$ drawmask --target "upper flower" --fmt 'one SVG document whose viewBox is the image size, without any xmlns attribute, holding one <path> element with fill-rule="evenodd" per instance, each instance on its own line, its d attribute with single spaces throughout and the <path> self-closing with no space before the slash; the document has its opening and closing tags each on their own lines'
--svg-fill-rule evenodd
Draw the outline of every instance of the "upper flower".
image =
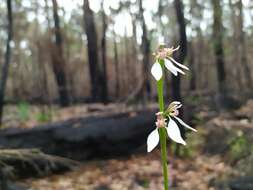
<svg viewBox="0 0 253 190">
<path fill-rule="evenodd" d="M 186 145 L 186 143 L 182 137 L 178 125 L 175 121 L 176 119 L 178 122 L 178 123 L 187 128 L 196 132 L 197 130 L 193 128 L 188 125 L 182 120 L 178 117 L 177 117 L 179 113 L 178 109 L 182 107 L 182 104 L 179 102 L 177 101 L 173 101 L 168 107 L 164 114 L 160 112 L 157 113 L 157 120 L 156 124 L 157 128 L 150 133 L 147 140 L 147 151 L 150 152 L 156 147 L 159 142 L 159 137 L 158 128 L 165 127 L 167 131 L 168 136 L 174 141 L 181 144 Z M 164 115 L 167 117 L 168 117 L 167 121 L 165 120 Z"/>
<path fill-rule="evenodd" d="M 157 52 L 154 53 L 155 58 L 155 62 L 152 67 L 151 70 L 151 72 L 154 77 L 157 81 L 161 79 L 162 77 L 163 72 L 161 64 L 160 65 L 159 60 L 164 60 L 164 64 L 166 68 L 170 71 L 176 76 L 179 74 L 177 73 L 185 74 L 182 69 L 189 70 L 188 67 L 185 66 L 179 63 L 173 59 L 173 52 L 178 50 L 179 49 L 179 45 L 178 47 L 174 49 L 173 47 L 171 48 L 167 48 L 163 45 L 160 45 L 160 46 L 157 51 Z"/>
</svg>

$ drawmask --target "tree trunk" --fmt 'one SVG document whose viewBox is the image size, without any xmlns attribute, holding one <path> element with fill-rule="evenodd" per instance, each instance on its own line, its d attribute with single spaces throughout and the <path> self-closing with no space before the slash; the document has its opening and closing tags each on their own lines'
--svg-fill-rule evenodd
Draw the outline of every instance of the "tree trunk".
<svg viewBox="0 0 253 190">
<path fill-rule="evenodd" d="M 107 68 L 106 51 L 106 40 L 107 22 L 107 18 L 103 8 L 103 0 L 101 4 L 102 18 L 102 22 L 103 28 L 101 44 L 102 54 L 102 68 L 103 74 L 102 89 L 102 100 L 105 104 L 108 100 L 108 95 L 107 78 Z"/>
<path fill-rule="evenodd" d="M 12 38 L 13 34 L 12 21 L 13 23 L 12 16 L 12 4 L 11 0 L 8 0 L 6 1 L 7 5 L 7 12 L 8 22 L 7 31 L 8 35 L 6 45 L 5 59 L 4 63 L 2 67 L 0 85 L 0 125 L 2 124 L 3 110 L 4 105 L 4 101 L 6 86 L 8 76 L 9 72 L 9 67 L 11 59 L 11 49 L 10 45 Z"/>
<path fill-rule="evenodd" d="M 197 63 L 199 58 L 196 59 L 196 53 L 194 50 L 196 43 L 198 43 L 198 38 L 197 38 L 193 35 L 191 36 L 191 40 L 188 44 L 189 50 L 188 54 L 189 56 L 189 60 L 190 76 L 189 90 L 191 91 L 195 91 L 197 87 L 196 78 Z M 192 30 L 193 31 L 197 31 L 197 37 L 199 37 L 201 32 L 200 25 L 199 27 L 200 23 L 199 21 L 196 25 L 196 20 L 200 21 L 199 20 L 199 15 L 201 15 L 201 11 L 198 4 L 196 0 L 191 0 L 190 3 L 190 9 L 191 19 L 190 26 Z M 198 52 L 201 50 L 197 50 Z M 195 21 L 195 22 L 193 21 L 194 19 Z"/>
<path fill-rule="evenodd" d="M 187 44 L 186 27 L 184 15 L 184 8 L 182 3 L 181 0 L 174 0 L 174 7 L 176 11 L 178 25 L 179 27 L 180 40 L 179 41 L 180 49 L 177 53 L 176 58 L 179 62 L 183 64 L 187 54 Z M 173 101 L 181 101 L 181 88 L 180 90 L 181 84 L 180 79 L 180 75 L 176 76 L 172 75 L 172 81 L 171 79 L 172 87 L 172 97 Z M 180 127 L 180 130 L 183 138 L 185 138 L 185 129 L 184 127 Z M 179 146 L 177 146 L 176 151 L 176 155 L 179 155 Z M 183 117 L 183 109 L 180 113 L 181 117 Z"/>
<path fill-rule="evenodd" d="M 131 83 L 134 84 L 136 80 L 138 80 L 137 72 L 138 70 L 138 66 L 137 62 L 138 62 L 137 58 L 138 54 L 138 47 L 137 38 L 136 23 L 137 25 L 136 20 L 136 15 L 132 13 L 129 14 L 131 14 L 131 18 L 133 29 L 132 28 L 133 35 L 131 39 L 131 60 L 132 64 L 131 71 Z"/>
<path fill-rule="evenodd" d="M 223 34 L 222 15 L 222 9 L 220 4 L 220 0 L 214 0 L 212 1 L 213 9 L 213 46 L 215 55 L 216 67 L 217 71 L 218 87 L 219 92 L 221 95 L 225 95 L 226 93 L 226 82 L 225 63 L 224 59 L 223 42 Z"/>
<path fill-rule="evenodd" d="M 83 6 L 84 14 L 84 20 L 85 30 L 87 38 L 88 48 L 89 72 L 90 71 L 91 92 L 92 100 L 95 101 L 100 101 L 102 97 L 101 96 L 102 83 L 101 85 L 102 80 L 98 63 L 98 54 L 97 39 L 97 35 L 95 27 L 94 18 L 93 13 L 89 6 L 89 2 L 88 0 L 84 0 Z"/>
<path fill-rule="evenodd" d="M 124 45 L 124 52 L 125 58 L 124 63 L 124 67 L 123 67 L 125 72 L 123 73 L 124 75 L 124 92 L 122 92 L 128 94 L 131 89 L 131 84 L 132 84 L 131 82 L 132 76 L 131 74 L 131 78 L 129 74 L 131 73 L 132 74 L 130 69 L 131 67 L 132 62 L 131 62 L 130 58 L 130 54 L 129 50 L 131 49 L 129 46 L 129 41 L 127 35 L 127 27 L 125 27 L 124 38 L 123 47 Z"/>
<path fill-rule="evenodd" d="M 63 106 L 68 106 L 70 103 L 67 85 L 65 70 L 65 62 L 63 54 L 63 40 L 60 28 L 60 20 L 58 14 L 58 7 L 57 0 L 52 0 L 53 6 L 54 27 L 54 31 L 55 37 L 54 47 L 52 53 L 52 64 L 55 77 L 58 86 L 58 90 L 60 101 L 60 105 Z"/>
<path fill-rule="evenodd" d="M 119 67 L 118 52 L 117 44 L 116 39 L 116 34 L 114 28 L 113 31 L 113 35 L 114 51 L 114 57 L 115 73 L 115 95 L 117 99 L 119 97 L 120 87 L 119 71 Z"/>
<path fill-rule="evenodd" d="M 247 56 L 246 56 L 247 51 L 245 41 L 245 34 L 243 30 L 244 25 L 243 24 L 243 7 L 242 0 L 238 0 L 236 4 L 239 12 L 238 19 L 239 39 L 238 46 L 239 44 L 239 53 L 238 51 L 240 58 L 241 66 L 242 66 L 246 82 L 247 87 L 251 89 L 252 87 L 252 82 L 251 69 L 248 64 Z"/>
<path fill-rule="evenodd" d="M 196 73 L 195 58 L 194 47 L 193 42 L 192 40 L 189 44 L 190 47 L 189 52 L 189 66 L 191 70 L 191 74 L 190 78 L 189 89 L 191 91 L 195 91 L 196 89 Z"/>
<path fill-rule="evenodd" d="M 182 4 L 181 0 L 174 0 L 174 7 L 176 11 L 177 20 L 179 28 L 180 39 L 179 42 L 180 48 L 176 55 L 176 59 L 179 60 L 177 61 L 183 64 L 187 54 L 187 41 L 186 30 L 186 26 L 184 16 L 183 4 Z M 172 99 L 177 101 L 181 101 L 181 97 L 180 88 L 181 87 L 180 76 L 175 77 L 177 76 L 172 75 Z"/>
<path fill-rule="evenodd" d="M 147 30 L 144 15 L 144 11 L 142 3 L 142 0 L 139 0 L 139 9 L 140 17 L 142 25 L 142 42 L 141 46 L 142 46 L 143 62 L 144 87 L 145 91 L 144 97 L 149 98 L 150 98 L 151 92 L 151 87 L 149 77 L 149 66 L 150 62 L 149 58 L 150 52 L 150 42 L 147 35 Z"/>
<path fill-rule="evenodd" d="M 244 65 L 244 63 L 242 63 L 241 55 L 242 52 L 240 51 L 242 43 L 240 40 L 240 32 L 242 32 L 242 29 L 239 28 L 239 19 L 240 15 L 236 15 L 236 12 L 240 10 L 235 10 L 239 7 L 236 7 L 234 2 L 231 1 L 233 0 L 229 0 L 229 3 L 231 11 L 231 16 L 233 32 L 232 42 L 233 44 L 233 52 L 232 59 L 235 66 L 236 67 L 231 68 L 234 76 L 236 80 L 238 88 L 240 91 L 246 87 L 243 85 L 243 81 L 244 79 L 242 71 L 243 73 L 242 65 Z"/>
</svg>

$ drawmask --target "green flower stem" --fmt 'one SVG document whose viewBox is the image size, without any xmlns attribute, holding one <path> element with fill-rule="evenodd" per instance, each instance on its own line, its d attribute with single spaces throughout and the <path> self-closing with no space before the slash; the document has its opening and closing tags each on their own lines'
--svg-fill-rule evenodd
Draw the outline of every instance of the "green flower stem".
<svg viewBox="0 0 253 190">
<path fill-rule="evenodd" d="M 168 182 L 168 175 L 167 158 L 167 142 L 166 144 L 167 135 L 165 127 L 161 128 L 159 128 L 159 134 L 161 150 L 162 165 L 163 169 L 164 183 L 164 190 L 168 190 L 169 183 Z M 164 112 L 164 106 L 163 89 L 163 82 L 164 78 L 163 77 L 158 81 L 157 82 L 157 90 L 158 94 L 159 108 L 160 112 Z M 159 61 L 162 67 L 163 69 L 164 67 L 164 62 L 165 61 L 161 60 Z"/>
</svg>

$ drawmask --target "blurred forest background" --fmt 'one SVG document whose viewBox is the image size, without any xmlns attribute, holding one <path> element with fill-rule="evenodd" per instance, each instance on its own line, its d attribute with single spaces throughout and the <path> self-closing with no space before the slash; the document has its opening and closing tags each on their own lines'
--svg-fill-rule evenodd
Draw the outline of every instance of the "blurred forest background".
<svg viewBox="0 0 253 190">
<path fill-rule="evenodd" d="M 253 75 L 253 62 L 251 58 L 253 51 L 253 1 L 249 0 L 72 0 L 1 0 L 0 5 L 0 125 L 0 184 L 3 190 L 10 188 L 18 189 L 27 188 L 46 190 L 82 189 L 86 190 L 151 189 L 162 189 L 161 165 L 159 159 L 159 151 L 145 155 L 145 142 L 148 134 L 154 127 L 157 97 L 155 82 L 150 73 L 150 69 L 154 61 L 153 53 L 162 41 L 169 47 L 181 47 L 174 57 L 177 61 L 188 66 L 190 70 L 186 75 L 176 78 L 167 73 L 165 79 L 165 98 L 170 101 L 176 100 L 185 102 L 183 118 L 191 125 L 198 128 L 198 134 L 187 134 L 188 147 L 182 147 L 169 143 L 169 152 L 170 182 L 173 189 L 190 190 L 220 189 L 245 190 L 253 189 L 253 154 L 252 150 L 253 118 Z"/>
</svg>

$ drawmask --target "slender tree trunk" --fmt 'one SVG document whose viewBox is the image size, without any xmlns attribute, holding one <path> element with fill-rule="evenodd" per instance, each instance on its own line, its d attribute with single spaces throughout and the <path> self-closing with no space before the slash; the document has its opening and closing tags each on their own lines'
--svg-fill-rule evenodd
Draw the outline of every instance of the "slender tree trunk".
<svg viewBox="0 0 253 190">
<path fill-rule="evenodd" d="M 196 76 L 195 57 L 194 48 L 193 41 L 191 41 L 189 45 L 190 49 L 189 50 L 189 66 L 191 70 L 190 82 L 189 86 L 189 90 L 191 91 L 195 91 L 196 89 Z"/>
<path fill-rule="evenodd" d="M 176 54 L 176 58 L 179 62 L 183 64 L 187 54 L 187 41 L 186 30 L 186 26 L 184 16 L 184 9 L 181 0 L 174 0 L 174 7 L 176 11 L 178 26 L 179 24 L 179 30 L 180 38 L 179 42 L 180 48 L 178 52 L 178 54 Z M 180 80 L 180 76 L 175 77 L 175 76 L 172 75 L 172 96 L 173 100 L 181 101 L 181 96 L 180 89 L 181 85 Z"/>
<path fill-rule="evenodd" d="M 58 14 L 58 7 L 57 0 L 52 0 L 53 6 L 54 27 L 55 43 L 52 53 L 52 61 L 53 69 L 55 76 L 56 81 L 58 86 L 58 90 L 60 101 L 60 105 L 63 106 L 68 106 L 70 103 L 66 77 L 65 70 L 65 62 L 63 54 L 63 40 L 60 28 L 60 20 Z"/>
<path fill-rule="evenodd" d="M 131 74 L 132 72 L 131 77 L 132 75 L 131 80 L 132 78 L 131 83 L 134 83 L 134 81 L 138 80 L 137 72 L 138 68 L 137 61 L 138 50 L 137 46 L 138 47 L 137 39 L 136 22 L 136 16 L 135 14 L 131 14 L 131 19 L 133 28 L 132 33 L 133 31 L 133 35 L 131 41 L 131 52 L 132 62 L 133 66 L 132 64 Z"/>
<path fill-rule="evenodd" d="M 246 82 L 246 84 L 248 88 L 252 88 L 252 82 L 251 69 L 248 64 L 247 56 L 246 51 L 247 53 L 245 38 L 245 34 L 243 30 L 244 25 L 243 24 L 243 7 L 242 0 L 238 0 L 236 4 L 239 12 L 238 19 L 239 39 L 238 46 L 239 44 L 239 52 L 238 52 L 240 56 L 240 60 L 243 70 Z"/>
<path fill-rule="evenodd" d="M 188 54 L 189 59 L 189 63 L 190 73 L 191 71 L 190 77 L 189 90 L 191 91 L 195 91 L 196 89 L 197 84 L 196 83 L 196 63 L 194 47 L 195 43 L 195 36 L 192 35 L 191 38 L 190 42 L 188 44 L 189 50 Z M 190 22 L 192 31 L 197 31 L 200 29 L 198 25 L 197 27 L 194 21 L 193 23 L 194 18 L 196 21 L 196 11 L 194 10 L 198 9 L 197 1 L 195 0 L 190 0 L 190 5 L 191 23 Z M 197 40 L 196 40 L 197 42 L 199 41 Z M 199 13 L 199 10 L 198 11 Z"/>
<path fill-rule="evenodd" d="M 102 100 L 105 104 L 108 100 L 108 95 L 107 78 L 107 68 L 106 51 L 106 40 L 107 22 L 107 18 L 103 8 L 103 0 L 101 4 L 102 18 L 102 22 L 103 28 L 101 44 L 102 54 L 102 70 L 103 74 L 102 87 Z"/>
<path fill-rule="evenodd" d="M 147 30 L 144 15 L 144 11 L 142 3 L 142 0 L 139 0 L 139 10 L 142 26 L 142 33 L 143 31 L 142 38 L 142 42 L 141 46 L 142 46 L 143 62 L 143 66 L 144 82 L 144 86 L 145 92 L 144 92 L 147 98 L 150 98 L 151 92 L 151 87 L 149 77 L 149 66 L 150 62 L 149 58 L 150 52 L 150 42 L 147 35 Z"/>
<path fill-rule="evenodd" d="M 128 51 L 132 48 L 129 47 L 129 41 L 127 35 L 127 27 L 125 27 L 124 38 L 124 52 L 125 56 L 124 67 L 125 72 L 124 73 L 124 82 L 125 92 L 128 93 L 131 88 L 131 79 L 132 75 L 130 77 L 131 70 L 130 70 L 132 62 L 131 61 L 129 56 L 130 52 Z"/>
<path fill-rule="evenodd" d="M 223 34 L 222 15 L 222 9 L 220 4 L 220 0 L 212 0 L 213 8 L 213 45 L 215 56 L 216 65 L 218 82 L 218 88 L 219 92 L 221 95 L 225 95 L 226 93 L 226 80 L 225 65 L 223 47 Z"/>
<path fill-rule="evenodd" d="M 13 21 L 12 14 L 12 1 L 10 0 L 6 0 L 7 6 L 7 12 L 8 22 L 7 31 L 8 35 L 6 45 L 5 59 L 4 63 L 2 67 L 0 85 L 0 125 L 2 124 L 3 110 L 4 105 L 4 101 L 6 86 L 8 76 L 9 72 L 9 67 L 11 59 L 11 49 L 10 45 L 13 35 L 13 30 L 12 25 Z"/>
<path fill-rule="evenodd" d="M 182 3 L 181 0 L 174 0 L 174 7 L 176 11 L 177 20 L 179 28 L 180 40 L 179 39 L 180 51 L 179 49 L 177 56 L 176 54 L 176 59 L 182 64 L 183 64 L 187 54 L 187 44 L 186 27 L 184 15 L 184 8 Z M 172 81 L 171 79 L 172 87 L 172 97 L 173 101 L 181 101 L 181 84 L 180 75 L 176 77 L 173 74 L 172 77 Z M 185 129 L 184 127 L 180 127 L 180 130 L 183 138 L 185 138 Z M 176 151 L 176 155 L 179 155 L 179 147 L 177 144 Z M 183 117 L 183 109 L 180 113 L 181 117 Z"/>
<path fill-rule="evenodd" d="M 113 44 L 114 42 L 114 57 L 115 73 L 115 95 L 117 99 L 119 96 L 120 86 L 119 71 L 119 67 L 118 52 L 117 44 L 116 39 L 116 34 L 113 28 L 113 38 L 114 36 L 113 40 L 114 38 Z"/>
<path fill-rule="evenodd" d="M 48 27 L 49 29 L 51 25 L 51 23 L 49 13 L 49 9 L 48 0 L 44 0 L 45 2 L 45 11 L 46 15 L 45 16 L 47 21 Z"/>
<path fill-rule="evenodd" d="M 244 78 L 242 75 L 242 67 L 241 69 L 242 64 L 240 56 L 241 56 L 240 47 L 241 43 L 239 40 L 239 30 L 241 30 L 238 26 L 238 16 L 236 16 L 235 11 L 236 13 L 234 2 L 233 4 L 232 0 L 229 0 L 229 3 L 231 11 L 231 16 L 233 32 L 232 42 L 233 44 L 233 52 L 232 59 L 235 64 L 235 67 L 231 68 L 234 76 L 236 80 L 238 88 L 240 91 L 244 88 L 243 84 L 243 80 Z"/>
<path fill-rule="evenodd" d="M 102 83 L 101 85 L 102 80 L 98 63 L 98 54 L 97 39 L 97 35 L 95 27 L 94 18 L 93 13 L 89 6 L 89 2 L 88 0 L 84 0 L 83 6 L 84 14 L 84 20 L 85 30 L 87 38 L 88 48 L 88 53 L 89 65 L 91 88 L 91 94 L 93 101 L 100 101 L 101 99 L 101 95 Z"/>
</svg>

